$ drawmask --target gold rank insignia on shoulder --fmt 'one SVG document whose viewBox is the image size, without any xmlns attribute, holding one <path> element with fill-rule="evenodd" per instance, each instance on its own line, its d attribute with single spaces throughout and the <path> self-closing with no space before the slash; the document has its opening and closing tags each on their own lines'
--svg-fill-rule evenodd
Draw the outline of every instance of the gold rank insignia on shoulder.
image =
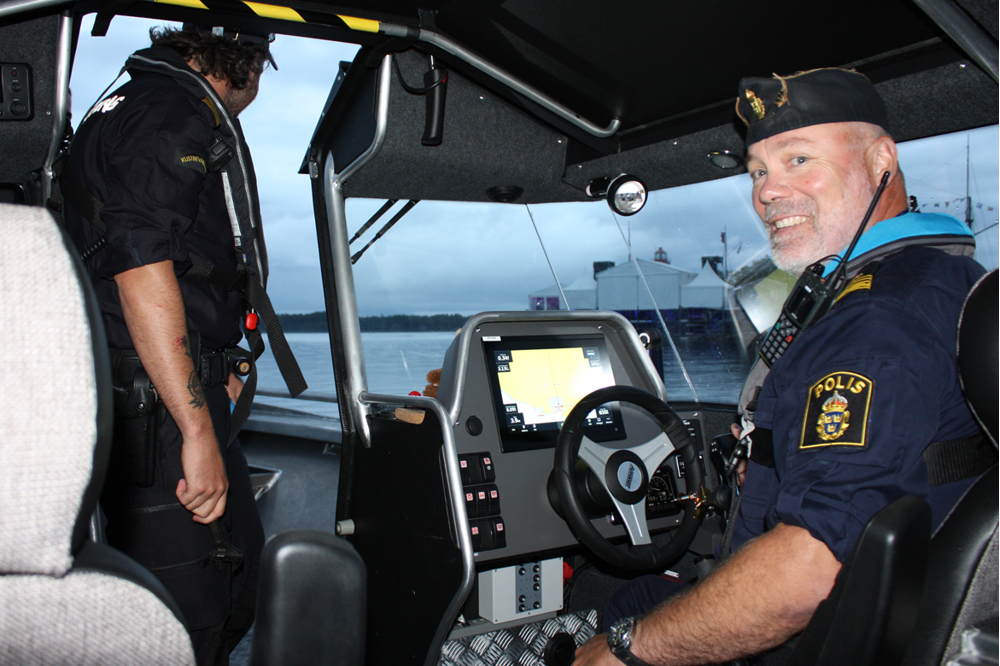
<svg viewBox="0 0 1000 666">
<path fill-rule="evenodd" d="M 804 450 L 835 446 L 867 447 L 866 432 L 872 393 L 874 386 L 870 378 L 860 374 L 846 371 L 828 374 L 810 387 L 803 423 L 799 449 Z"/>
<path fill-rule="evenodd" d="M 763 102 L 755 93 L 748 89 L 745 90 L 745 95 L 754 113 L 757 117 L 759 121 L 764 118 L 766 114 L 765 106 Z"/>
<path fill-rule="evenodd" d="M 872 287 L 872 282 L 873 276 L 870 274 L 859 274 L 851 280 L 837 297 L 834 303 L 838 302 L 848 294 L 854 291 L 861 290 L 870 290 Z"/>
</svg>

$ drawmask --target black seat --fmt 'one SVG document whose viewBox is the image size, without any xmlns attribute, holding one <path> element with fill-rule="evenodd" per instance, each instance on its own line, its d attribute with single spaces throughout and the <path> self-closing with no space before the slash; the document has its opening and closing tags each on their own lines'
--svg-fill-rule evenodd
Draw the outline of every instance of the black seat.
<svg viewBox="0 0 1000 666">
<path fill-rule="evenodd" d="M 931 518 L 930 506 L 921 497 L 906 496 L 891 503 L 870 520 L 840 573 L 829 597 L 821 603 L 811 621 L 799 639 L 787 666 L 869 666 L 891 666 L 900 663 L 916 618 L 916 612 L 923 589 L 929 549 Z"/>
<path fill-rule="evenodd" d="M 970 488 L 933 537 L 930 552 L 929 568 L 925 592 L 913 637 L 903 663 L 907 666 L 937 666 L 945 663 L 960 651 L 962 631 L 984 620 L 992 620 L 993 636 L 997 631 L 997 588 L 998 469 L 994 466 Z M 998 381 L 1000 374 L 998 367 L 998 300 L 998 272 L 994 270 L 985 276 L 972 289 L 964 307 L 959 327 L 958 358 L 963 391 L 975 416 L 987 436 L 996 447 L 998 423 Z"/>
<path fill-rule="evenodd" d="M 364 662 L 366 635 L 366 577 L 365 566 L 353 546 L 345 540 L 324 532 L 299 529 L 279 533 L 267 542 L 262 555 L 260 589 L 251 652 L 251 663 L 255 666 L 297 666 L 302 665 L 361 666 Z"/>
<path fill-rule="evenodd" d="M 973 484 L 930 540 L 930 511 L 925 501 L 912 496 L 899 499 L 870 520 L 828 598 L 822 603 L 798 643 L 789 662 L 792 666 L 848 664 L 855 666 L 877 665 L 939 666 L 960 652 L 962 630 L 990 619 L 995 632 L 997 612 L 997 577 L 998 475 L 996 465 Z M 998 414 L 998 299 L 997 270 L 986 275 L 970 290 L 960 318 L 958 336 L 958 361 L 963 392 L 979 424 L 995 447 L 997 440 Z"/>
</svg>

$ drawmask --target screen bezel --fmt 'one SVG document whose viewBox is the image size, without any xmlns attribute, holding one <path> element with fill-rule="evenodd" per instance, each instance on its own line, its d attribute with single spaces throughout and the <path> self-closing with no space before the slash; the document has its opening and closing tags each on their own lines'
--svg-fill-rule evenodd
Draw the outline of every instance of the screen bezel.
<svg viewBox="0 0 1000 666">
<path fill-rule="evenodd" d="M 503 401 L 495 353 L 502 351 L 539 350 L 596 347 L 605 373 L 610 381 L 610 385 L 615 385 L 616 381 L 605 339 L 602 335 L 575 335 L 498 336 L 494 339 L 483 338 L 482 342 L 491 397 L 502 453 L 508 453 L 550 448 L 554 448 L 561 428 L 561 422 L 530 430 L 516 430 L 508 427 L 505 405 Z M 583 424 L 584 434 L 592 440 L 599 442 L 613 441 L 625 439 L 626 435 L 620 408 L 617 402 L 608 403 L 611 421 L 607 424 L 593 425 Z"/>
</svg>

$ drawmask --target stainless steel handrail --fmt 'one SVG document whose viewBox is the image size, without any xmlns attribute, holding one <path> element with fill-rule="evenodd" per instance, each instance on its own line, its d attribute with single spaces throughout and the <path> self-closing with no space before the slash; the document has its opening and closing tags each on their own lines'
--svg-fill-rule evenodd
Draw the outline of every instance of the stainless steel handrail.
<svg viewBox="0 0 1000 666">
<path fill-rule="evenodd" d="M 307 390 L 307 392 L 293 397 L 288 391 L 263 389 L 258 388 L 255 392 L 255 397 L 268 397 L 310 401 L 332 404 L 338 404 L 338 397 L 335 393 L 319 392 Z"/>
</svg>

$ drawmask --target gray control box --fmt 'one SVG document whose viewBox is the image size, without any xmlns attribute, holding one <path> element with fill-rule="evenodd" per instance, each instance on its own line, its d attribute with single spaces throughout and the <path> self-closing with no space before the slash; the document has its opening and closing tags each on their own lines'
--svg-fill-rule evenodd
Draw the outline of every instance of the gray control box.
<svg viewBox="0 0 1000 666">
<path fill-rule="evenodd" d="M 482 572 L 478 574 L 479 613 L 484 619 L 497 624 L 560 610 L 563 605 L 563 562 L 560 557 L 536 562 L 529 562 Z"/>
</svg>

